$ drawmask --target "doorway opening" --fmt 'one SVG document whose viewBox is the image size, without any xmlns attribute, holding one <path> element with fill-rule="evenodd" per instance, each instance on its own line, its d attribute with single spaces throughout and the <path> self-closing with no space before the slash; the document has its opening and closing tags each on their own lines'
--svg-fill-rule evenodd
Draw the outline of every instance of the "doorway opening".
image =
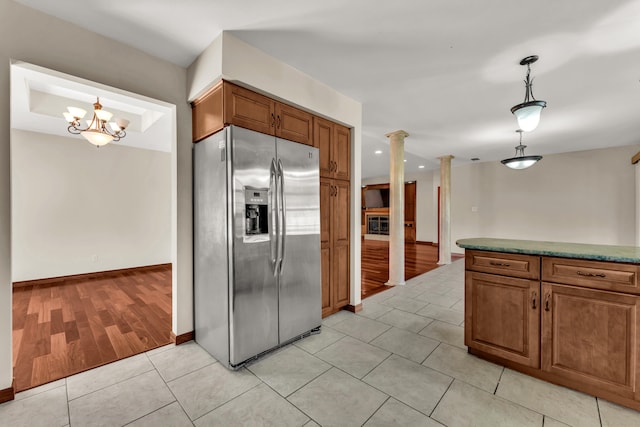
<svg viewBox="0 0 640 427">
<path fill-rule="evenodd" d="M 172 214 L 176 202 L 172 193 L 172 164 L 175 160 L 175 106 L 142 96 L 22 62 L 12 62 L 11 67 L 11 172 L 13 319 L 13 361 L 16 392 L 20 391 L 171 343 L 172 295 L 172 248 L 175 240 Z M 97 148 L 81 137 L 67 133 L 68 124 L 61 114 L 69 105 L 91 111 L 97 96 L 105 109 L 131 122 L 123 140 Z"/>
</svg>

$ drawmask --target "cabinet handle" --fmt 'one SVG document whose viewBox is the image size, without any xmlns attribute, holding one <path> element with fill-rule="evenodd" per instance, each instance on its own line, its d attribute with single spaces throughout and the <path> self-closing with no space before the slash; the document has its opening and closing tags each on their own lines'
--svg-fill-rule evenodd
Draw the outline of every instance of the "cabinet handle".
<svg viewBox="0 0 640 427">
<path fill-rule="evenodd" d="M 490 265 L 497 266 L 503 266 L 508 267 L 511 265 L 508 263 L 504 263 L 500 262 L 490 261 Z"/>
<path fill-rule="evenodd" d="M 272 112 L 271 117 L 271 127 L 274 127 L 275 125 L 275 116 Z"/>
<path fill-rule="evenodd" d="M 532 304 L 532 309 L 534 309 L 534 311 L 537 307 L 536 303 L 537 301 L 537 292 L 534 291 L 533 293 Z"/>
<path fill-rule="evenodd" d="M 277 117 L 277 128 L 280 128 L 281 126 L 281 119 L 279 115 Z"/>
<path fill-rule="evenodd" d="M 550 311 L 550 295 L 548 292 L 545 296 L 545 311 Z"/>
<path fill-rule="evenodd" d="M 605 278 L 606 276 L 606 274 L 602 273 L 594 273 L 579 271 L 577 271 L 577 275 L 588 277 L 596 277 Z"/>
</svg>

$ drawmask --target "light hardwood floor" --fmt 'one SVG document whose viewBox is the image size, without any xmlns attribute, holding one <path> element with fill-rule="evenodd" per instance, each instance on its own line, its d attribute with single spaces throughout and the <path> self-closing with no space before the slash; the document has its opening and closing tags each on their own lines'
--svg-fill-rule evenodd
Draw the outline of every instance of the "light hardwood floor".
<svg viewBox="0 0 640 427">
<path fill-rule="evenodd" d="M 15 287 L 13 291 L 13 362 L 16 391 L 21 391 L 170 343 L 171 323 L 171 266 L 159 266 L 152 268 L 118 272 L 90 279 L 74 278 L 51 284 Z"/>
<path fill-rule="evenodd" d="M 363 239 L 361 247 L 361 298 L 363 299 L 390 288 L 384 285 L 388 280 L 389 276 L 389 243 L 385 241 L 371 240 Z M 415 277 L 438 267 L 438 247 L 426 244 L 405 243 L 405 280 Z M 452 256 L 453 259 L 457 259 L 461 256 Z"/>
</svg>

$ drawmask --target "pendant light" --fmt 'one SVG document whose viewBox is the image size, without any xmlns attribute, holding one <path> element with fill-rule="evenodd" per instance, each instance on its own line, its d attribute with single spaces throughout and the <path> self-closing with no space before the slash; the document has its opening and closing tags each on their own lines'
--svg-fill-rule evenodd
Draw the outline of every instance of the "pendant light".
<svg viewBox="0 0 640 427">
<path fill-rule="evenodd" d="M 67 107 L 68 111 L 63 113 L 64 117 L 69 122 L 68 131 L 72 134 L 80 134 L 91 143 L 99 147 L 107 144 L 113 141 L 118 141 L 126 136 L 125 130 L 129 123 L 128 120 L 120 118 L 115 120 L 115 122 L 109 122 L 114 114 L 107 111 L 103 110 L 98 98 L 94 105 L 94 113 L 91 121 L 87 120 L 87 127 L 80 127 L 80 120 L 86 115 L 86 111 L 80 108 L 72 107 Z M 106 126 L 108 122 L 110 129 Z"/>
<path fill-rule="evenodd" d="M 502 160 L 500 162 L 509 168 L 519 170 L 528 168 L 536 163 L 543 158 L 539 155 L 534 155 L 526 156 L 524 152 L 526 146 L 522 144 L 522 134 L 523 130 L 519 129 L 515 131 L 518 132 L 520 136 L 520 141 L 519 145 L 515 147 L 516 152 L 514 157 Z"/>
<path fill-rule="evenodd" d="M 527 132 L 534 130 L 538 126 L 542 109 L 546 107 L 546 101 L 536 100 L 533 94 L 532 87 L 532 81 L 530 77 L 530 65 L 538 60 L 538 55 L 534 55 L 523 58 L 520 62 L 520 65 L 527 65 L 527 72 L 525 82 L 526 91 L 525 94 L 524 102 L 517 105 L 511 108 L 511 112 L 516 116 L 519 127 L 522 131 Z"/>
</svg>

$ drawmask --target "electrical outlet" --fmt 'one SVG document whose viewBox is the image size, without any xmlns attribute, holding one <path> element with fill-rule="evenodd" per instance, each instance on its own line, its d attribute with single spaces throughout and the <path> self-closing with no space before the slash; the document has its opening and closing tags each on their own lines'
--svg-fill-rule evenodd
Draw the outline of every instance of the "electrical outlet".
<svg viewBox="0 0 640 427">
<path fill-rule="evenodd" d="M 478 207 L 476 206 L 472 206 L 471 209 L 472 212 L 478 212 Z"/>
</svg>

